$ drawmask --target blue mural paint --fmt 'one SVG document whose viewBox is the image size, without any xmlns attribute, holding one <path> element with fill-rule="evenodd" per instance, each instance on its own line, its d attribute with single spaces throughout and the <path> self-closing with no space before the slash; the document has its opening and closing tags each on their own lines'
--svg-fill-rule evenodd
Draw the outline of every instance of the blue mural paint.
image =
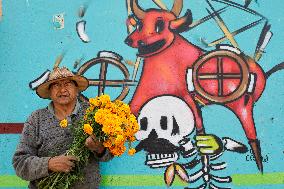
<svg viewBox="0 0 284 189">
<path fill-rule="evenodd" d="M 125 21 L 127 17 L 125 2 L 91 0 L 84 18 L 87 22 L 86 30 L 91 40 L 91 43 L 83 43 L 77 35 L 75 25 L 78 20 L 77 10 L 86 1 L 73 1 L 66 4 L 66 0 L 50 1 L 37 1 L 29 0 L 28 5 L 26 1 L 3 1 L 3 17 L 0 23 L 0 73 L 1 77 L 0 86 L 1 90 L 0 97 L 1 106 L 0 113 L 0 123 L 11 123 L 24 122 L 29 114 L 36 109 L 46 106 L 49 101 L 39 99 L 35 93 L 29 89 L 28 84 L 47 69 L 51 69 L 57 56 L 64 51 L 66 52 L 62 65 L 72 68 L 75 61 L 84 55 L 84 62 L 95 57 L 100 50 L 109 50 L 120 54 L 124 59 L 135 60 L 137 51 L 125 45 L 123 41 L 127 36 Z M 284 120 L 283 114 L 284 78 L 284 71 L 280 71 L 270 77 L 267 82 L 266 88 L 259 101 L 254 106 L 254 119 L 258 136 L 261 141 L 262 153 L 267 162 L 263 162 L 265 173 L 284 172 L 283 162 L 284 158 L 283 126 Z M 259 63 L 265 71 L 283 61 L 284 27 L 283 1 L 279 0 L 272 1 L 258 1 L 258 4 L 252 2 L 250 7 L 268 18 L 272 30 L 274 34 Z M 216 105 L 203 107 L 202 113 L 207 133 L 216 134 L 220 137 L 224 136 L 233 138 L 246 144 L 245 136 L 238 119 L 228 110 Z M 144 152 L 139 152 L 133 158 L 125 155 L 121 158 L 117 158 L 108 163 L 102 163 L 102 174 L 152 174 L 163 175 L 164 169 L 151 169 L 144 165 L 145 157 Z M 228 153 L 221 158 L 229 165 L 224 175 L 258 173 L 250 152 L 244 154 Z M 0 135 L 0 175 L 13 175 L 14 171 L 11 164 L 12 155 L 19 139 L 19 135 L 5 135 Z M 209 42 L 216 36 L 222 37 L 223 34 L 213 20 L 188 32 L 182 34 L 187 40 L 203 48 L 199 38 L 203 37 Z M 249 55 L 253 55 L 254 49 L 261 27 L 256 27 L 250 31 L 236 36 L 241 48 Z M 245 23 L 249 23 L 255 19 L 250 16 L 240 16 L 239 11 L 224 13 L 225 20 L 229 28 L 237 29 Z M 183 15 L 188 7 L 192 10 L 194 20 L 206 15 L 206 2 L 200 0 L 184 1 Z M 65 26 L 63 30 L 54 30 L 52 19 L 53 14 L 64 12 Z M 283 185 L 263 185 L 261 186 L 240 186 L 232 188 L 255 188 L 259 189 L 272 188 L 276 189 L 283 188 Z M 155 6 L 150 0 L 141 2 L 141 7 L 150 8 Z M 91 88 L 83 94 L 90 97 L 97 95 L 97 91 Z M 129 102 L 133 95 L 136 86 L 132 86 L 125 101 Z M 164 188 L 166 187 L 101 187 L 106 188 Z M 107 93 L 115 96 L 118 92 L 114 89 L 107 89 Z M 110 69 L 110 77 L 118 74 L 116 69 Z M 132 66 L 126 65 L 131 75 L 133 70 Z M 140 65 L 137 78 L 139 80 L 142 65 Z M 164 0 L 170 8 L 172 1 Z M 94 76 L 90 73 L 89 77 Z"/>
</svg>

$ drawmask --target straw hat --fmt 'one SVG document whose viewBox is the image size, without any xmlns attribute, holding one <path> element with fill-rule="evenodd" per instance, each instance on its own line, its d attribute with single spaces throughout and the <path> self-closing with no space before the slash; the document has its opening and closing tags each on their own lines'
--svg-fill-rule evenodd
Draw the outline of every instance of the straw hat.
<svg viewBox="0 0 284 189">
<path fill-rule="evenodd" d="M 53 83 L 61 80 L 68 79 L 75 81 L 77 83 L 79 92 L 83 91 L 87 88 L 89 84 L 88 80 L 84 77 L 79 75 L 75 75 L 65 67 L 60 68 L 56 66 L 50 74 L 48 80 L 37 87 L 36 92 L 37 93 L 39 97 L 46 99 L 50 99 L 50 93 L 49 86 Z"/>
</svg>

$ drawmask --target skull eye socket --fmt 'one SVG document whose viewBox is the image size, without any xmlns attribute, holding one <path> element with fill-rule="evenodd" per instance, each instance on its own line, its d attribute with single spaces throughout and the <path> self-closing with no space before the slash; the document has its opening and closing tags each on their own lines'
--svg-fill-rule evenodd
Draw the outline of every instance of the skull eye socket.
<svg viewBox="0 0 284 189">
<path fill-rule="evenodd" d="M 145 130 L 146 132 L 148 124 L 148 120 L 147 117 L 142 117 L 144 118 L 140 119 L 140 130 Z"/>
<path fill-rule="evenodd" d="M 160 33 L 164 30 L 165 24 L 163 20 L 157 20 L 156 24 L 155 25 L 155 31 L 158 33 Z"/>
<path fill-rule="evenodd" d="M 167 125 L 168 119 L 167 121 L 167 116 L 161 116 L 160 123 L 160 125 L 163 130 L 167 130 Z"/>
</svg>

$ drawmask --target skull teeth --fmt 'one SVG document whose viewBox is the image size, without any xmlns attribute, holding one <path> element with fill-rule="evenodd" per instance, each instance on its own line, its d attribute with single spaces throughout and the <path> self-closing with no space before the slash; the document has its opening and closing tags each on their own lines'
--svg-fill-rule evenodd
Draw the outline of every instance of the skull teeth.
<svg viewBox="0 0 284 189">
<path fill-rule="evenodd" d="M 147 160 L 156 160 L 163 159 L 172 158 L 176 156 L 176 154 L 150 154 L 147 156 Z"/>
<path fill-rule="evenodd" d="M 148 154 L 147 157 L 146 164 L 152 167 L 163 167 L 172 163 L 178 160 L 178 155 L 177 153 L 174 153 L 170 154 Z"/>
</svg>

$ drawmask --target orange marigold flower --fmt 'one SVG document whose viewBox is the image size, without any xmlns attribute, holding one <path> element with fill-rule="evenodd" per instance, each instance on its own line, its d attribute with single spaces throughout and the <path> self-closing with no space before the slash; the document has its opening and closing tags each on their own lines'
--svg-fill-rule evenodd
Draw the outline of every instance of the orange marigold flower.
<svg viewBox="0 0 284 189">
<path fill-rule="evenodd" d="M 102 95 L 99 97 L 99 101 L 103 104 L 106 105 L 106 104 L 111 102 L 110 97 L 109 95 Z"/>
<path fill-rule="evenodd" d="M 93 130 L 99 130 L 102 135 L 104 139 L 103 143 L 104 147 L 108 148 L 114 156 L 120 156 L 126 151 L 126 147 L 124 145 L 128 140 L 129 144 L 136 140 L 135 133 L 139 130 L 139 126 L 136 118 L 131 112 L 129 105 L 121 101 L 117 100 L 112 103 L 109 95 L 102 95 L 95 98 L 90 98 L 89 101 L 90 105 L 86 112 L 84 116 L 84 123 L 83 128 L 84 132 L 89 135 L 93 134 Z M 131 155 L 135 154 L 135 149 L 130 148 L 128 153 Z"/>
<path fill-rule="evenodd" d="M 130 138 L 129 136 L 129 140 L 132 142 L 134 142 L 136 140 L 135 136 L 131 136 Z"/>
<path fill-rule="evenodd" d="M 125 140 L 125 138 L 121 135 L 117 135 L 116 139 L 115 140 L 115 144 L 118 145 L 124 142 Z"/>
<path fill-rule="evenodd" d="M 89 135 L 93 134 L 93 128 L 89 125 L 91 124 L 84 124 L 83 129 L 85 133 Z"/>
<path fill-rule="evenodd" d="M 128 154 L 132 156 L 136 153 L 136 150 L 134 148 L 130 148 L 132 149 L 129 149 Z"/>
<path fill-rule="evenodd" d="M 126 148 L 123 144 L 122 146 L 113 146 L 109 148 L 111 153 L 115 156 L 119 156 L 123 154 L 125 152 Z"/>
<path fill-rule="evenodd" d="M 114 103 L 118 106 L 120 107 L 121 106 L 124 104 L 123 102 L 119 100 L 115 100 Z"/>
<path fill-rule="evenodd" d="M 122 119 L 123 118 L 127 117 L 127 114 L 123 111 L 119 110 L 118 113 L 118 117 L 119 115 Z"/>
<path fill-rule="evenodd" d="M 90 106 L 89 110 L 90 108 L 90 111 L 92 111 L 96 108 L 94 106 Z"/>
<path fill-rule="evenodd" d="M 67 119 L 64 119 L 60 121 L 60 127 L 62 128 L 66 128 L 68 126 L 68 122 Z"/>
<path fill-rule="evenodd" d="M 131 110 L 130 112 L 130 108 L 128 104 L 124 104 L 119 108 L 127 114 L 130 114 Z"/>
<path fill-rule="evenodd" d="M 138 132 L 139 128 L 139 126 L 137 122 L 133 122 L 135 123 L 132 123 L 131 127 L 132 126 L 133 133 L 134 133 Z"/>
<path fill-rule="evenodd" d="M 108 125 L 104 125 L 102 126 L 102 130 L 105 134 L 109 135 L 111 133 L 112 127 Z"/>
<path fill-rule="evenodd" d="M 105 107 L 107 109 L 111 112 L 113 113 L 117 113 L 117 106 L 113 103 L 107 103 Z"/>
<path fill-rule="evenodd" d="M 99 108 L 97 112 L 96 112 L 94 117 L 96 122 L 99 124 L 104 125 L 106 121 L 111 120 L 113 119 L 114 115 L 107 109 L 101 108 L 100 110 Z"/>
<path fill-rule="evenodd" d="M 115 123 L 115 132 L 118 133 L 122 133 L 123 131 L 121 127 L 119 126 L 122 124 Z"/>
<path fill-rule="evenodd" d="M 90 98 L 89 101 L 90 105 L 95 107 L 99 107 L 101 104 L 101 102 L 97 99 L 99 98 Z"/>
<path fill-rule="evenodd" d="M 108 148 L 112 146 L 112 141 L 111 140 L 107 140 L 103 142 L 104 147 Z"/>
</svg>

